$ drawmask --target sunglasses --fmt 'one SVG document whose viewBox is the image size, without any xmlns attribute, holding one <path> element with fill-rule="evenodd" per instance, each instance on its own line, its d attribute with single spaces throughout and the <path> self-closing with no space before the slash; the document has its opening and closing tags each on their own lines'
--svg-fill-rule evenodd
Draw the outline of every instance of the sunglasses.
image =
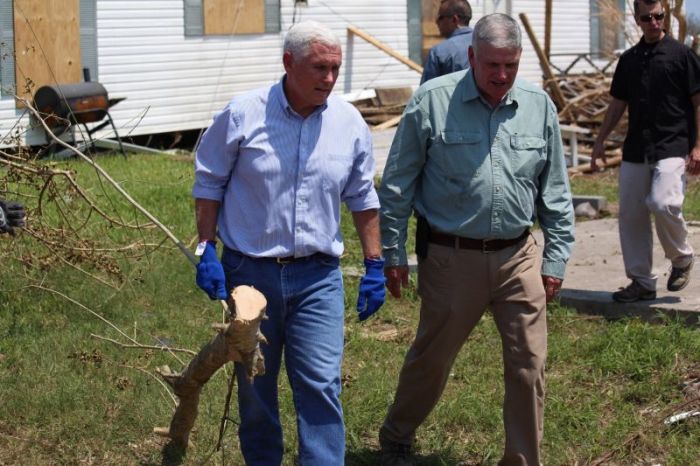
<svg viewBox="0 0 700 466">
<path fill-rule="evenodd" d="M 653 18 L 658 21 L 659 21 L 663 20 L 665 16 L 665 12 L 660 12 L 662 13 L 653 14 L 641 15 L 639 16 L 639 20 L 646 23 L 651 22 L 652 18 Z"/>
</svg>

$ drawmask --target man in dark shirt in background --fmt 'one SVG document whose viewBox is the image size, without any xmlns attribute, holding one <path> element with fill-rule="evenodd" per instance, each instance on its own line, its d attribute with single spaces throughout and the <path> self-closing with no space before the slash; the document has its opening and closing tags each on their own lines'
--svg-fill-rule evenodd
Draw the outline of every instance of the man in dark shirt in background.
<svg viewBox="0 0 700 466">
<path fill-rule="evenodd" d="M 421 85 L 429 80 L 442 75 L 469 68 L 468 49 L 472 40 L 472 28 L 468 26 L 472 16 L 471 7 L 467 0 L 442 0 L 438 12 L 436 23 L 442 37 L 447 39 L 430 49 L 421 79 Z"/>
<path fill-rule="evenodd" d="M 697 140 L 700 100 L 700 61 L 690 49 L 672 38 L 663 30 L 664 9 L 660 0 L 634 0 L 635 21 L 644 33 L 641 41 L 621 56 L 615 72 L 610 92 L 613 98 L 592 151 L 591 166 L 595 171 L 598 159 L 605 159 L 604 142 L 627 109 L 629 110 L 629 127 L 623 149 L 623 158 L 619 178 L 619 226 L 621 245 L 626 273 L 631 283 L 613 294 L 612 298 L 618 302 L 630 302 L 656 299 L 656 276 L 652 270 L 652 254 L 653 240 L 650 213 L 654 214 L 657 234 L 666 256 L 671 262 L 672 266 L 667 285 L 668 291 L 679 291 L 687 285 L 693 263 L 693 251 L 687 240 L 688 232 L 682 210 L 687 172 L 692 175 L 700 173 L 700 147 Z"/>
</svg>

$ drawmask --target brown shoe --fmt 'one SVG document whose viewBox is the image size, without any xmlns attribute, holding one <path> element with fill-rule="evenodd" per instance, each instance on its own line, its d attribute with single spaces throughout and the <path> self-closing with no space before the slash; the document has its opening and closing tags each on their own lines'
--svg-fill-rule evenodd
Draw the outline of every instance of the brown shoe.
<svg viewBox="0 0 700 466">
<path fill-rule="evenodd" d="M 643 287 L 637 281 L 633 280 L 629 285 L 612 294 L 612 299 L 617 302 L 622 303 L 629 303 L 644 300 L 652 300 L 656 299 L 656 290 L 649 290 Z"/>
<path fill-rule="evenodd" d="M 691 258 L 690 263 L 685 267 L 672 267 L 667 284 L 668 291 L 675 292 L 679 291 L 686 287 L 690 280 L 690 271 L 692 270 L 694 263 L 694 258 Z"/>
<path fill-rule="evenodd" d="M 412 446 L 409 444 L 403 444 L 389 441 L 382 439 L 380 441 L 381 447 L 380 466 L 414 466 L 414 463 L 412 451 Z"/>
</svg>

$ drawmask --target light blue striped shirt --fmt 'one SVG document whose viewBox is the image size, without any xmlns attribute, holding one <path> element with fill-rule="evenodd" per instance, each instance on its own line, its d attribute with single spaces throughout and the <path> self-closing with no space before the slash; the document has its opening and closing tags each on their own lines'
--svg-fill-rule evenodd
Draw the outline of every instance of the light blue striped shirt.
<svg viewBox="0 0 700 466">
<path fill-rule="evenodd" d="M 358 112 L 352 105 L 333 95 L 307 118 L 303 118 L 291 109 L 283 90 L 283 79 L 279 83 L 235 97 L 222 112 L 218 114 L 203 136 L 195 157 L 195 180 L 192 192 L 194 198 L 222 201 L 218 222 L 218 235 L 224 245 L 254 257 L 301 257 L 320 252 L 338 257 L 344 252 L 340 225 L 340 203 L 345 202 L 351 212 L 378 208 L 379 204 L 373 183 L 374 163 L 370 131 Z"/>
</svg>

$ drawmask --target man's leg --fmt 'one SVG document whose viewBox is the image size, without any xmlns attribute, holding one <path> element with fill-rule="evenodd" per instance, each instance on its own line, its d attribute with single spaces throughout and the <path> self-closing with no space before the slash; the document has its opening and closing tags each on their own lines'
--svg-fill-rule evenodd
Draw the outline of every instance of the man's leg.
<svg viewBox="0 0 700 466">
<path fill-rule="evenodd" d="M 664 250 L 666 258 L 670 259 L 673 267 L 683 268 L 689 265 L 692 260 L 693 251 L 688 241 L 688 230 L 682 211 L 686 181 L 686 170 L 684 158 L 678 157 L 663 159 L 656 163 L 653 170 L 651 191 L 647 199 L 647 205 L 655 217 L 656 229 L 659 240 Z"/>
<path fill-rule="evenodd" d="M 222 260 L 227 279 L 227 288 L 229 292 L 234 286 L 243 285 L 253 286 L 263 294 L 267 301 L 267 320 L 261 321 L 261 331 L 269 343 L 260 345 L 265 361 L 265 375 L 256 376 L 252 384 L 248 382 L 244 367 L 236 362 L 236 371 L 238 390 L 238 402 L 240 419 L 239 436 L 243 456 L 248 466 L 278 466 L 282 463 L 283 449 L 282 429 L 279 418 L 277 383 L 284 337 L 284 306 L 280 278 L 280 266 L 272 261 L 255 260 L 230 251 L 225 250 Z"/>
<path fill-rule="evenodd" d="M 645 290 L 656 290 L 656 276 L 652 271 L 653 237 L 650 214 L 646 201 L 651 188 L 651 169 L 647 163 L 640 164 L 627 162 L 622 162 L 619 177 L 619 230 L 622 254 L 627 277 L 638 282 Z"/>
<path fill-rule="evenodd" d="M 546 304 L 540 269 L 540 252 L 531 236 L 524 244 L 492 254 L 494 275 L 492 279 L 499 284 L 492 303 L 492 313 L 502 339 L 505 391 L 503 410 L 506 438 L 504 455 L 499 465 L 540 465 L 539 447 L 543 433 L 544 395 L 544 368 L 547 350 Z"/>
<path fill-rule="evenodd" d="M 487 267 L 484 254 L 479 251 L 461 250 L 430 244 L 427 257 L 419 262 L 419 294 L 422 300 L 419 323 L 415 339 L 406 356 L 400 375 L 394 402 L 390 408 L 379 434 L 381 442 L 409 445 L 413 442 L 415 431 L 435 406 L 442 393 L 455 357 L 471 331 L 478 322 L 489 300 L 489 283 L 486 277 Z"/>
<path fill-rule="evenodd" d="M 341 390 L 341 368 L 344 340 L 344 302 L 343 281 L 337 258 L 324 258 L 292 263 L 283 267 L 283 286 L 287 293 L 285 330 L 286 336 L 284 352 L 287 372 L 296 409 L 299 445 L 299 465 L 304 466 L 340 466 L 344 465 L 345 437 L 342 408 L 339 397 Z"/>
</svg>

